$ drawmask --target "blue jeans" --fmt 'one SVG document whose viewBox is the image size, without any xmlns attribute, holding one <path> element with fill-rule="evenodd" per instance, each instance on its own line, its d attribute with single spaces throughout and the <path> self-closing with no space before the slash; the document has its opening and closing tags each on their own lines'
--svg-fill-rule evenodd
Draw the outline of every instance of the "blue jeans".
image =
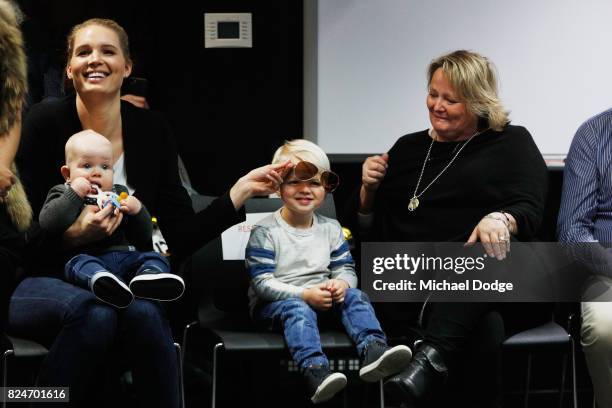
<svg viewBox="0 0 612 408">
<path fill-rule="evenodd" d="M 93 256 L 85 254 L 80 254 L 75 256 L 68 261 L 65 266 L 64 276 L 66 281 L 83 288 L 89 289 L 91 277 L 98 272 L 107 271 L 112 273 L 126 282 L 129 282 L 134 276 L 142 274 L 144 270 L 149 270 L 148 273 L 165 273 L 170 271 L 170 265 L 165 257 L 156 252 L 147 252 L 127 251 L 115 251 L 107 252 L 97 256 Z"/>
<path fill-rule="evenodd" d="M 178 364 L 171 331 L 164 309 L 156 302 L 136 298 L 126 309 L 119 310 L 99 302 L 91 292 L 55 278 L 35 277 L 25 279 L 18 285 L 11 299 L 9 314 L 9 333 L 39 342 L 50 350 L 38 373 L 37 386 L 70 386 L 70 406 L 91 406 L 96 397 L 102 394 L 104 381 L 98 378 L 109 360 L 125 362 L 132 371 L 136 392 L 143 407 L 179 407 L 179 395 Z"/>
<path fill-rule="evenodd" d="M 293 358 L 300 368 L 305 368 L 312 365 L 330 366 L 328 360 L 322 350 L 317 322 L 318 315 L 325 312 L 316 311 L 301 299 L 293 298 L 268 303 L 255 310 L 254 317 L 257 322 L 262 323 L 272 329 L 282 327 L 286 343 Z M 349 288 L 346 292 L 344 302 L 332 306 L 330 312 L 339 317 L 349 336 L 356 345 L 358 353 L 361 356 L 366 345 L 373 341 L 378 341 L 386 344 L 386 337 L 380 326 L 372 306 L 366 294 L 357 289 Z"/>
</svg>

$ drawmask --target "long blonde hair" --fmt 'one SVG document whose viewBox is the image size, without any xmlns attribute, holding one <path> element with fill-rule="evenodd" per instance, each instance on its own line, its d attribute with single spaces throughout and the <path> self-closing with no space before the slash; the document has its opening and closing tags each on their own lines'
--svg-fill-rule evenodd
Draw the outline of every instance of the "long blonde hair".
<svg viewBox="0 0 612 408">
<path fill-rule="evenodd" d="M 25 54 L 23 48 L 23 41 L 21 32 L 18 26 L 16 9 L 12 4 L 5 0 L 0 0 L 0 73 L 2 76 L 0 78 L 0 136 L 8 133 L 20 116 L 25 97 L 27 90 L 27 71 Z"/>
<path fill-rule="evenodd" d="M 428 85 L 430 84 L 433 76 L 437 69 L 441 69 L 454 88 L 465 101 L 467 108 L 479 118 L 479 127 L 483 128 L 490 127 L 498 132 L 509 123 L 508 111 L 505 110 L 498 95 L 498 85 L 494 66 L 486 57 L 474 52 L 463 50 L 458 50 L 451 53 L 438 57 L 431 62 L 428 68 Z"/>
</svg>

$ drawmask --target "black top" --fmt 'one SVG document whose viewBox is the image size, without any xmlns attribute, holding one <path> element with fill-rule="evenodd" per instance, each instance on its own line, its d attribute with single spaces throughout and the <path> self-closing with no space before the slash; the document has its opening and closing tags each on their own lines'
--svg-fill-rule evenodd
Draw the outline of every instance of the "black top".
<svg viewBox="0 0 612 408">
<path fill-rule="evenodd" d="M 479 221 L 488 213 L 502 210 L 513 215 L 517 222 L 519 240 L 527 240 L 533 237 L 541 222 L 544 209 L 548 178 L 546 165 L 529 132 L 524 127 L 507 125 L 501 132 L 489 130 L 475 137 L 469 142 L 434 142 L 417 194 L 421 192 L 441 171 L 463 144 L 468 143 L 453 163 L 419 198 L 420 204 L 416 210 L 411 212 L 406 208 L 413 195 L 424 160 L 432 140 L 427 130 L 402 136 L 390 150 L 387 173 L 376 194 L 374 206 L 374 224 L 370 236 L 363 238 L 374 241 L 439 242 L 465 242 Z M 353 214 L 356 214 L 358 195 L 353 201 Z"/>
<path fill-rule="evenodd" d="M 161 229 L 172 252 L 180 256 L 189 255 L 210 240 L 219 235 L 222 231 L 244 219 L 244 211 L 235 211 L 228 193 L 215 200 L 204 210 L 195 215 L 189 196 L 181 184 L 178 172 L 177 151 L 168 123 L 159 113 L 138 108 L 125 101 L 121 101 L 122 132 L 126 171 L 128 182 L 135 190 L 134 194 L 149 210 L 152 215 L 157 217 Z M 69 137 L 83 129 L 77 113 L 75 96 L 71 95 L 52 102 L 45 102 L 34 105 L 24 120 L 20 147 L 16 159 L 21 178 L 35 214 L 39 213 L 50 187 L 64 182 L 59 169 L 64 163 L 64 146 Z M 58 237 L 49 237 L 55 242 L 59 241 Z"/>
<path fill-rule="evenodd" d="M 25 245 L 25 236 L 23 233 L 19 233 L 13 225 L 11 220 L 8 214 L 4 203 L 0 203 L 0 268 L 6 268 L 7 264 L 14 268 L 20 265 L 21 255 Z M 6 271 L 0 271 L 0 273 L 12 273 L 11 269 Z"/>
</svg>

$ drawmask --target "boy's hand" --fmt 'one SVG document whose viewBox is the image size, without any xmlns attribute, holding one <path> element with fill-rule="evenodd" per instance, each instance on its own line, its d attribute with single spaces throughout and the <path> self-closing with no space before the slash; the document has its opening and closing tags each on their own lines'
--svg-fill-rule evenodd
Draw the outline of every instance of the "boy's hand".
<svg viewBox="0 0 612 408">
<path fill-rule="evenodd" d="M 76 193 L 79 197 L 83 198 L 92 192 L 92 188 L 91 184 L 87 179 L 83 177 L 78 177 L 71 181 L 70 182 L 70 186 Z"/>
<path fill-rule="evenodd" d="M 326 286 L 327 290 L 331 293 L 333 301 L 337 303 L 343 303 L 346 291 L 349 287 L 349 284 L 345 281 L 341 279 L 331 279 L 326 282 Z"/>
<path fill-rule="evenodd" d="M 121 206 L 120 210 L 124 213 L 130 215 L 135 215 L 139 213 L 142 208 L 142 203 L 134 196 L 130 196 L 120 201 Z"/>
<path fill-rule="evenodd" d="M 323 283 L 308 289 L 305 289 L 302 296 L 304 301 L 314 308 L 320 310 L 326 310 L 331 308 L 332 304 L 332 294 L 326 288 L 327 282 Z"/>
</svg>

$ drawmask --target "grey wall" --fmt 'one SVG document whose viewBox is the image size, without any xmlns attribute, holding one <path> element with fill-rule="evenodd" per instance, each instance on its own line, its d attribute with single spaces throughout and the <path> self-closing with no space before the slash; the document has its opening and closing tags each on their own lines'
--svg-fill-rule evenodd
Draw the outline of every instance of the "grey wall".
<svg viewBox="0 0 612 408">
<path fill-rule="evenodd" d="M 514 123 L 526 126 L 532 133 L 541 151 L 546 154 L 565 154 L 577 127 L 586 119 L 612 105 L 612 23 L 612 2 L 601 0 L 515 0 L 511 1 L 467 0 L 420 1 L 416 0 L 307 0 L 305 16 L 305 51 L 312 57 L 305 59 L 305 137 L 315 140 L 329 153 L 358 153 L 386 151 L 400 135 L 427 127 L 425 70 L 431 58 L 455 49 L 471 49 L 486 55 L 496 64 L 500 79 L 500 93 Z"/>
</svg>

